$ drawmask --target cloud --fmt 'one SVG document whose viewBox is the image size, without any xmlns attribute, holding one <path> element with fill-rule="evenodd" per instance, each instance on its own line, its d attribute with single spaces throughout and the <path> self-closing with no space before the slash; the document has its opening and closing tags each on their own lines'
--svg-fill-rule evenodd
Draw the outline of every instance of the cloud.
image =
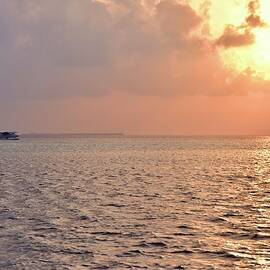
<svg viewBox="0 0 270 270">
<path fill-rule="evenodd" d="M 0 5 L 0 76 L 1 88 L 0 93 L 2 102 L 7 99 L 62 99 L 67 97 L 102 96 L 114 92 L 120 91 L 143 95 L 169 96 L 176 95 L 219 95 L 236 94 L 241 92 L 239 84 L 234 84 L 235 77 L 224 69 L 216 52 L 209 50 L 210 41 L 198 31 L 203 27 L 205 31 L 204 17 L 200 16 L 188 3 L 176 0 L 147 1 L 133 0 L 83 0 L 77 1 L 71 0 L 1 0 Z M 231 27 L 219 41 L 217 46 L 239 46 L 253 41 L 252 33 L 247 30 L 240 37 L 237 29 Z M 225 83 L 230 78 L 230 84 Z"/>
<path fill-rule="evenodd" d="M 223 34 L 217 39 L 216 44 L 217 46 L 226 47 L 224 48 L 239 47 L 251 45 L 256 42 L 256 40 L 252 30 L 255 28 L 259 28 L 267 26 L 266 25 L 266 24 L 262 19 L 257 13 L 258 13 L 260 7 L 260 3 L 259 0 L 253 0 L 248 3 L 248 15 L 246 18 L 246 22 L 239 26 L 227 25 L 224 30 Z"/>
<path fill-rule="evenodd" d="M 185 39 L 192 30 L 200 24 L 202 20 L 190 6 L 186 4 L 182 4 L 175 1 L 169 0 L 164 0 L 156 5 L 156 18 L 160 25 L 162 32 L 168 36 L 173 39 L 178 38 Z"/>
<path fill-rule="evenodd" d="M 248 5 L 248 9 L 249 13 L 246 19 L 247 24 L 252 28 L 263 27 L 264 27 L 267 25 L 261 18 L 257 13 L 258 12 L 260 8 L 260 4 L 259 0 L 252 0 L 254 1 L 250 1 Z"/>
<path fill-rule="evenodd" d="M 174 74 L 168 74 L 167 70 L 171 68 L 171 58 L 177 54 L 181 63 L 193 58 L 192 53 L 200 49 L 202 45 L 198 38 L 192 38 L 188 35 L 201 23 L 201 19 L 189 5 L 180 3 L 175 0 L 166 0 L 154 5 L 154 13 L 140 1 L 129 0 L 121 1 L 110 0 L 104 1 L 43 0 L 2 0 L 0 4 L 0 37 L 1 41 L 0 46 L 0 79 L 2 87 L 1 96 L 18 97 L 63 97 L 75 95 L 103 95 L 111 91 L 119 91 L 150 92 L 160 94 L 161 91 L 175 92 L 175 89 L 165 89 L 165 85 L 161 88 L 162 83 L 156 81 L 156 74 L 160 74 L 164 80 L 174 84 L 173 80 Z"/>
<path fill-rule="evenodd" d="M 247 46 L 253 44 L 255 41 L 255 36 L 249 29 L 241 27 L 241 28 L 233 26 L 234 25 L 227 25 L 222 35 L 217 39 L 216 44 L 217 46 L 221 46 L 226 48 Z"/>
</svg>

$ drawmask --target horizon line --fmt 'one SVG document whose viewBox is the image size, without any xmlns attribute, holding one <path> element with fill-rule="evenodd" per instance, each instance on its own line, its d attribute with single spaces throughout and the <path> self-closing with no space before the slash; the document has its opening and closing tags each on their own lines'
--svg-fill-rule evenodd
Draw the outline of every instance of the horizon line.
<svg viewBox="0 0 270 270">
<path fill-rule="evenodd" d="M 270 134 L 137 134 L 118 132 L 80 132 L 76 133 L 72 132 L 22 132 L 24 133 L 19 133 L 21 137 L 28 136 L 110 136 L 131 137 L 265 137 L 270 136 Z"/>
</svg>

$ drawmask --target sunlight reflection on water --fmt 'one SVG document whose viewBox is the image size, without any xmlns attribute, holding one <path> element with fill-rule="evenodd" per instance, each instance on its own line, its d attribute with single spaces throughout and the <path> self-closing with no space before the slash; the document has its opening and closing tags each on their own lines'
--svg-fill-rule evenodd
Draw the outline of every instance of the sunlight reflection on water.
<svg viewBox="0 0 270 270">
<path fill-rule="evenodd" d="M 25 139 L 18 142 L 0 142 L 0 179 L 1 183 L 0 198 L 0 269 L 193 269 L 270 269 L 270 196 L 270 138 L 265 137 L 231 138 L 160 138 L 151 138 Z"/>
</svg>

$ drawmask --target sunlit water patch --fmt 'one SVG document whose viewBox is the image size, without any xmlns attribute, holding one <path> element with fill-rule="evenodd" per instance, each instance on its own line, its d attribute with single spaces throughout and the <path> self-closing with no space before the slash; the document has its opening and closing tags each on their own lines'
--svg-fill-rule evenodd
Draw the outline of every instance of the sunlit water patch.
<svg viewBox="0 0 270 270">
<path fill-rule="evenodd" d="M 257 138 L 109 138 L 69 139 L 25 139 L 18 142 L 0 142 L 0 221 L 0 269 L 32 269 L 165 269 L 270 269 L 270 138 L 261 137 Z"/>
</svg>

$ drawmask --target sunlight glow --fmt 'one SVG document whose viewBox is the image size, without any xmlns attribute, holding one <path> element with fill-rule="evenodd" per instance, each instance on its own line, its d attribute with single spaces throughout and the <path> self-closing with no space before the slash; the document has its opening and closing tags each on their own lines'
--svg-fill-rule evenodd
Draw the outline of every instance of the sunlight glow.
<svg viewBox="0 0 270 270">
<path fill-rule="evenodd" d="M 225 65 L 229 68 L 236 71 L 237 73 L 241 73 L 247 70 L 252 70 L 259 77 L 265 80 L 270 80 L 270 0 L 261 0 L 261 6 L 260 15 L 264 22 L 266 22 L 267 26 L 263 28 L 252 29 L 256 39 L 255 43 L 249 46 L 239 47 L 228 49 L 221 49 L 220 54 L 222 58 Z"/>
</svg>

